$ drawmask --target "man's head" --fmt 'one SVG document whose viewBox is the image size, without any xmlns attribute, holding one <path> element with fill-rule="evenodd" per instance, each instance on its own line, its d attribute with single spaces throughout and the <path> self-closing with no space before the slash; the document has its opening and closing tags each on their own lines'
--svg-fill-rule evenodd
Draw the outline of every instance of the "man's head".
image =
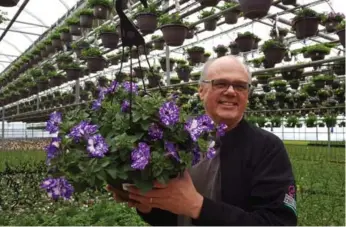
<svg viewBox="0 0 346 227">
<path fill-rule="evenodd" d="M 241 119 L 246 108 L 250 88 L 249 84 L 251 84 L 251 74 L 245 65 L 235 57 L 231 56 L 226 56 L 208 61 L 205 65 L 201 75 L 199 93 L 200 97 L 203 102 L 206 112 L 215 122 L 227 124 L 231 128 L 235 126 Z"/>
</svg>

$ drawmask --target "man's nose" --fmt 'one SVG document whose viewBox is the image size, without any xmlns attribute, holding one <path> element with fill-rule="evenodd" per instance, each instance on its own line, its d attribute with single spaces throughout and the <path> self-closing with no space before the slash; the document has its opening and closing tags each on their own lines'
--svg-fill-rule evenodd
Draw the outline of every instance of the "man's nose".
<svg viewBox="0 0 346 227">
<path fill-rule="evenodd" d="M 235 92 L 233 85 L 231 85 L 223 92 L 226 94 L 231 94 L 235 95 L 236 94 L 236 90 Z"/>
</svg>

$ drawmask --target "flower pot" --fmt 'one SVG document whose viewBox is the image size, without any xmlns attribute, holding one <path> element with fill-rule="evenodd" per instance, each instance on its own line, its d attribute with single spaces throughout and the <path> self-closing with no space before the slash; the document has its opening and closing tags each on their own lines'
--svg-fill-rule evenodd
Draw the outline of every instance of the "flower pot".
<svg viewBox="0 0 346 227">
<path fill-rule="evenodd" d="M 227 51 L 218 51 L 216 52 L 217 54 L 217 58 L 218 58 L 222 57 L 226 55 Z"/>
<path fill-rule="evenodd" d="M 312 61 L 323 60 L 325 58 L 325 54 L 317 51 L 312 51 L 314 52 L 310 52 L 309 57 L 310 57 Z"/>
<path fill-rule="evenodd" d="M 236 24 L 238 20 L 238 18 L 239 12 L 237 11 L 229 11 L 223 14 L 225 21 L 226 24 Z"/>
<path fill-rule="evenodd" d="M 324 88 L 325 84 L 326 81 L 322 80 L 317 80 L 313 82 L 316 88 L 319 89 Z"/>
<path fill-rule="evenodd" d="M 303 39 L 314 36 L 317 34 L 319 22 L 320 22 L 318 18 L 314 17 L 307 17 L 305 18 L 299 19 L 295 21 L 294 21 L 293 25 L 296 32 L 296 38 L 299 39 Z"/>
<path fill-rule="evenodd" d="M 253 19 L 260 18 L 261 18 L 267 15 L 268 12 L 273 1 L 274 0 L 258 0 L 254 1 L 252 0 L 239 0 L 240 8 L 243 13 L 245 18 Z"/>
<path fill-rule="evenodd" d="M 54 52 L 55 50 L 53 46 L 51 45 L 46 45 L 46 50 L 48 54 L 49 56 L 49 54 Z"/>
<path fill-rule="evenodd" d="M 46 90 L 48 87 L 49 82 L 47 81 L 40 81 L 42 82 L 37 82 L 38 91 L 41 91 L 39 92 Z"/>
<path fill-rule="evenodd" d="M 253 47 L 254 43 L 254 38 L 250 36 L 242 36 L 244 37 L 240 37 L 236 38 L 235 42 L 236 42 L 241 53 L 242 52 L 246 52 L 250 51 Z"/>
<path fill-rule="evenodd" d="M 61 40 L 59 39 L 52 39 L 52 46 L 57 49 L 61 49 L 63 46 L 63 44 Z"/>
<path fill-rule="evenodd" d="M 87 15 L 80 15 L 80 27 L 85 28 L 91 28 L 93 23 L 93 16 Z"/>
<path fill-rule="evenodd" d="M 119 58 L 117 57 L 116 57 L 109 59 L 109 60 L 112 66 L 113 65 L 117 65 L 119 62 Z"/>
<path fill-rule="evenodd" d="M 119 35 L 115 32 L 104 32 L 100 34 L 101 42 L 102 40 L 102 45 L 107 48 L 114 49 L 116 49 L 118 45 L 119 39 Z"/>
<path fill-rule="evenodd" d="M 108 84 L 108 80 L 106 78 L 102 77 L 101 77 L 99 78 L 98 79 L 98 85 L 102 87 L 106 87 Z"/>
<path fill-rule="evenodd" d="M 153 42 L 154 46 L 154 49 L 157 50 L 163 50 L 164 48 L 164 42 L 165 44 L 164 40 L 160 40 L 162 39 L 155 41 Z"/>
<path fill-rule="evenodd" d="M 334 20 L 329 20 L 331 21 L 327 21 L 325 24 L 325 26 L 327 33 L 332 33 L 336 31 L 336 27 L 338 24 L 338 22 Z"/>
<path fill-rule="evenodd" d="M 230 48 L 231 52 L 231 55 L 237 55 L 241 52 L 240 51 L 238 47 L 232 47 Z"/>
<path fill-rule="evenodd" d="M 45 49 L 41 49 L 40 54 L 42 55 L 40 56 L 44 58 L 47 57 L 49 55 L 48 51 Z"/>
<path fill-rule="evenodd" d="M 203 57 L 204 51 L 192 51 L 188 53 L 189 56 L 191 61 L 194 63 L 201 63 L 203 59 Z"/>
<path fill-rule="evenodd" d="M 217 5 L 219 1 L 220 0 L 197 0 L 201 5 L 203 7 L 212 7 Z"/>
<path fill-rule="evenodd" d="M 286 49 L 285 48 L 275 47 L 271 47 L 273 48 L 268 48 L 268 49 L 264 51 L 265 59 L 269 64 L 278 63 L 280 63 L 283 59 L 285 55 L 286 51 Z"/>
<path fill-rule="evenodd" d="M 71 35 L 76 36 L 81 36 L 81 30 L 79 25 L 70 25 L 69 29 L 71 34 Z"/>
<path fill-rule="evenodd" d="M 186 39 L 192 39 L 194 36 L 194 29 L 188 29 L 186 36 Z"/>
<path fill-rule="evenodd" d="M 149 76 L 147 77 L 149 84 L 149 86 L 152 87 L 157 87 L 159 85 L 161 77 L 159 76 Z"/>
<path fill-rule="evenodd" d="M 13 7 L 17 5 L 19 1 L 20 0 L 1 0 L 0 2 L 0 6 L 3 7 Z"/>
<path fill-rule="evenodd" d="M 188 29 L 186 26 L 177 24 L 169 24 L 161 26 L 161 30 L 163 34 L 163 38 L 166 43 L 166 45 L 171 46 L 181 46 L 184 42 Z"/>
<path fill-rule="evenodd" d="M 258 43 L 260 42 L 255 40 L 252 47 L 252 50 L 254 50 L 258 49 Z"/>
<path fill-rule="evenodd" d="M 157 16 L 155 14 L 151 13 L 140 13 L 136 15 L 136 18 L 138 29 L 145 35 L 154 33 L 157 28 L 158 22 Z"/>
<path fill-rule="evenodd" d="M 179 68 L 177 69 L 176 70 L 177 74 L 179 79 L 185 81 L 183 82 L 188 82 L 190 77 L 191 69 L 186 70 L 185 68 Z"/>
<path fill-rule="evenodd" d="M 217 25 L 217 19 L 210 19 L 212 20 L 205 21 L 204 24 L 204 29 L 207 31 L 214 31 L 216 29 Z"/>
<path fill-rule="evenodd" d="M 108 8 L 102 5 L 97 5 L 95 6 L 94 6 L 93 10 L 93 14 L 96 19 L 101 19 L 103 20 L 108 18 L 109 10 Z"/>
<path fill-rule="evenodd" d="M 345 29 L 341 30 L 340 30 L 336 32 L 339 37 L 340 42 L 345 49 Z"/>
<path fill-rule="evenodd" d="M 75 80 L 82 76 L 82 72 L 81 69 L 68 69 L 64 70 L 66 71 L 67 80 L 70 81 Z"/>
<path fill-rule="evenodd" d="M 337 62 L 333 64 L 332 67 L 333 70 L 336 75 L 345 75 L 345 63 L 343 62 Z"/>
<path fill-rule="evenodd" d="M 160 64 L 161 68 L 165 73 L 166 71 L 166 61 L 161 61 L 159 62 Z M 171 73 L 173 70 L 174 63 L 170 62 L 169 69 Z"/>
<path fill-rule="evenodd" d="M 295 5 L 297 0 L 282 0 L 282 4 L 285 5 Z"/>
<path fill-rule="evenodd" d="M 60 39 L 64 42 L 71 42 L 72 40 L 72 35 L 68 32 L 62 32 L 60 35 Z"/>
<path fill-rule="evenodd" d="M 64 81 L 65 80 L 61 77 L 52 77 L 51 79 L 50 77 L 49 84 L 52 88 L 53 87 L 60 86 Z"/>
<path fill-rule="evenodd" d="M 297 80 L 289 82 L 290 87 L 293 89 L 298 89 L 299 85 L 299 81 L 295 81 Z"/>
<path fill-rule="evenodd" d="M 87 67 L 90 72 L 94 73 L 98 71 L 103 70 L 105 65 L 104 63 L 104 59 L 101 57 L 88 57 L 87 59 L 86 57 L 87 63 Z"/>
</svg>

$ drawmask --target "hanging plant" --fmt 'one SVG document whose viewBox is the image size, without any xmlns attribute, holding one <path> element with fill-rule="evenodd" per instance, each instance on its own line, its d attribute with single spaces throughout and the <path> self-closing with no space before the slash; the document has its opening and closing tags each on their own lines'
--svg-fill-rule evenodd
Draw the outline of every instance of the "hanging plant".
<svg viewBox="0 0 346 227">
<path fill-rule="evenodd" d="M 203 55 L 203 58 L 202 63 L 204 63 L 208 61 L 211 55 L 211 53 L 207 52 L 206 51 Z"/>
<path fill-rule="evenodd" d="M 228 48 L 224 45 L 218 45 L 212 49 L 214 49 L 214 52 L 218 53 L 217 54 L 218 59 L 220 57 L 225 56 L 228 51 Z"/>
<path fill-rule="evenodd" d="M 89 70 L 89 71 L 93 73 L 104 69 L 105 65 L 105 61 L 100 50 L 100 49 L 93 47 L 89 48 L 82 51 L 82 55 L 87 61 L 87 67 Z"/>
<path fill-rule="evenodd" d="M 339 103 L 343 103 L 345 100 L 345 88 L 343 87 L 341 87 L 339 88 L 334 91 L 334 95 L 339 102 Z"/>
<path fill-rule="evenodd" d="M 65 82 L 67 77 L 62 74 L 55 71 L 50 71 L 47 76 L 48 76 L 49 79 L 49 83 L 51 87 L 59 86 Z"/>
<path fill-rule="evenodd" d="M 93 10 L 88 8 L 85 8 L 81 10 L 76 14 L 79 15 L 80 25 L 83 28 L 92 28 L 93 20 L 94 17 Z"/>
<path fill-rule="evenodd" d="M 199 72 L 195 72 L 190 74 L 190 78 L 194 81 L 198 81 L 200 79 L 201 73 Z"/>
<path fill-rule="evenodd" d="M 161 82 L 162 75 L 157 71 L 159 70 L 153 70 L 153 72 L 149 72 L 147 75 L 148 83 L 149 83 L 149 87 L 151 88 L 159 86 L 159 85 Z"/>
<path fill-rule="evenodd" d="M 72 17 L 66 20 L 66 24 L 69 28 L 69 33 L 74 36 L 81 36 L 81 33 L 80 22 L 79 18 L 74 16 L 75 17 Z"/>
<path fill-rule="evenodd" d="M 191 24 L 188 22 L 186 22 L 186 26 L 188 27 L 188 31 L 186 35 L 186 39 L 191 39 L 193 38 L 195 33 L 198 29 L 199 28 L 195 25 Z"/>
<path fill-rule="evenodd" d="M 151 50 L 153 47 L 154 46 L 150 43 L 146 43 L 145 45 L 145 49 L 144 46 L 140 45 L 138 49 L 139 53 L 139 55 L 149 55 Z"/>
<path fill-rule="evenodd" d="M 299 80 L 295 79 L 291 80 L 289 82 L 290 87 L 293 89 L 297 90 L 299 86 Z"/>
<path fill-rule="evenodd" d="M 220 18 L 220 16 L 212 16 L 215 15 L 215 9 L 213 8 L 209 10 L 202 11 L 198 17 L 201 20 L 210 17 L 214 17 L 203 21 L 204 25 L 204 29 L 207 31 L 213 31 L 215 30 L 217 26 L 217 22 Z"/>
<path fill-rule="evenodd" d="M 180 64 L 176 67 L 176 71 L 180 80 L 183 80 L 184 82 L 188 82 L 190 78 L 191 70 L 192 72 L 192 67 L 188 65 L 185 64 L 185 65 Z"/>
<path fill-rule="evenodd" d="M 340 42 L 345 49 L 345 20 L 342 21 L 342 22 L 337 25 L 336 30 L 337 30 L 336 32 L 339 37 Z"/>
<path fill-rule="evenodd" d="M 312 61 L 322 60 L 326 57 L 325 56 L 330 54 L 330 48 L 323 44 L 315 44 L 317 45 L 308 46 L 306 50 L 306 54 L 310 57 Z"/>
<path fill-rule="evenodd" d="M 53 47 L 51 38 L 48 38 L 43 41 L 43 42 L 46 47 L 46 51 L 48 55 L 54 52 L 55 50 L 55 48 Z"/>
<path fill-rule="evenodd" d="M 332 33 L 336 31 L 336 26 L 340 23 L 345 19 L 345 15 L 343 13 L 339 13 L 329 12 L 331 13 L 321 15 L 321 22 L 323 26 L 325 26 L 327 33 Z"/>
<path fill-rule="evenodd" d="M 276 102 L 276 98 L 275 93 L 266 93 L 265 98 L 266 104 L 271 108 L 273 108 Z"/>
<path fill-rule="evenodd" d="M 337 75 L 345 75 L 345 61 L 343 60 L 339 61 L 338 61 L 333 64 L 332 67 L 333 72 Z"/>
<path fill-rule="evenodd" d="M 261 49 L 265 56 L 265 60 L 270 64 L 273 64 L 280 63 L 283 59 L 287 50 L 286 51 L 286 46 L 281 42 L 277 40 L 273 39 L 269 40 L 267 40 L 263 45 Z"/>
<path fill-rule="evenodd" d="M 66 65 L 72 62 L 73 60 L 73 59 L 70 55 L 63 53 L 59 55 L 58 55 L 56 59 L 57 64 L 58 68 L 58 69 L 63 70 L 65 69 Z"/>
<path fill-rule="evenodd" d="M 317 95 L 320 100 L 321 101 L 323 101 L 328 100 L 326 99 L 332 95 L 330 93 L 329 90 L 325 89 L 320 89 L 319 91 L 318 89 Z"/>
<path fill-rule="evenodd" d="M 231 51 L 231 55 L 238 55 L 240 52 L 238 45 L 236 42 L 231 42 L 229 46 L 229 47 Z"/>
<path fill-rule="evenodd" d="M 257 35 L 253 34 L 254 40 L 254 41 L 253 45 L 252 50 L 254 50 L 258 49 L 259 42 L 261 41 L 261 37 L 260 39 Z"/>
<path fill-rule="evenodd" d="M 58 31 L 60 34 L 60 39 L 64 42 L 71 42 L 72 40 L 72 35 L 71 35 L 69 27 L 65 26 L 61 27 L 58 30 Z"/>
<path fill-rule="evenodd" d="M 112 8 L 112 2 L 109 0 L 88 0 L 88 7 L 92 8 L 93 10 L 93 14 L 96 19 L 107 19 L 109 16 L 110 12 Z"/>
<path fill-rule="evenodd" d="M 187 49 L 187 52 L 191 61 L 196 64 L 201 63 L 203 60 L 204 51 L 205 51 L 203 47 L 198 46 L 194 46 L 194 47 Z"/>
<path fill-rule="evenodd" d="M 250 51 L 253 47 L 255 41 L 254 34 L 250 32 L 246 32 L 244 33 L 238 33 L 238 37 L 235 40 L 235 41 L 238 45 L 240 52 L 246 52 Z"/>
<path fill-rule="evenodd" d="M 80 40 L 82 41 L 72 43 L 72 45 L 71 46 L 73 50 L 76 54 L 78 58 L 81 58 L 81 54 L 82 50 L 86 49 L 90 47 L 90 44 L 87 42 L 83 40 Z"/>
<path fill-rule="evenodd" d="M 221 11 L 223 11 L 227 10 L 227 12 L 222 13 L 223 16 L 225 20 L 224 20 L 226 24 L 235 24 L 239 21 L 238 20 L 239 15 L 241 12 L 238 6 L 239 5 L 238 3 L 234 1 L 229 1 L 231 2 L 225 2 L 223 6 L 219 7 Z"/>
<path fill-rule="evenodd" d="M 295 13 L 298 15 L 294 17 L 292 21 L 292 28 L 296 33 L 297 40 L 298 39 L 303 39 L 314 36 L 316 35 L 318 30 L 318 26 L 321 20 L 321 15 L 319 14 L 315 11 L 310 8 L 304 8 Z"/>
<path fill-rule="evenodd" d="M 203 8 L 206 7 L 214 7 L 218 5 L 216 4 L 218 4 L 220 0 L 197 0 L 201 5 Z"/>
<path fill-rule="evenodd" d="M 165 73 L 167 69 L 165 68 L 167 68 L 166 65 L 166 57 L 161 57 L 159 61 L 161 68 Z M 176 60 L 172 58 L 169 58 L 169 62 L 170 62 L 169 66 L 169 70 L 170 72 L 173 71 L 174 63 L 175 65 Z"/>
<path fill-rule="evenodd" d="M 160 28 L 163 34 L 163 38 L 165 41 L 166 45 L 171 46 L 180 46 L 184 43 L 186 35 L 187 35 L 188 27 L 184 25 L 183 21 L 180 17 L 178 13 L 175 13 L 170 15 L 168 14 L 163 14 L 159 19 L 160 24 L 161 26 Z"/>
<path fill-rule="evenodd" d="M 333 76 L 325 75 L 320 75 L 313 77 L 313 79 L 312 80 L 316 88 L 321 89 L 319 88 L 324 88 L 324 86 L 328 83 L 332 83 L 333 79 Z"/>
<path fill-rule="evenodd" d="M 111 65 L 117 65 L 119 62 L 119 56 L 114 54 L 111 54 L 106 56 Z"/>
<path fill-rule="evenodd" d="M 332 89 L 336 89 L 340 87 L 340 83 L 341 82 L 337 81 L 334 80 L 331 86 L 332 86 Z"/>
<path fill-rule="evenodd" d="M 118 47 L 119 39 L 119 35 L 114 25 L 110 24 L 109 25 L 105 25 L 101 26 L 98 30 L 99 37 L 101 38 L 102 44 L 105 48 L 109 48 L 112 50 L 116 49 Z"/>
<path fill-rule="evenodd" d="M 170 79 L 170 83 L 173 84 L 178 84 L 182 81 L 176 76 L 172 76 Z"/>
<path fill-rule="evenodd" d="M 19 1 L 20 0 L 1 0 L 0 5 L 2 7 L 13 7 L 17 5 Z"/>
<path fill-rule="evenodd" d="M 293 80 L 300 80 L 303 76 L 304 69 L 302 68 L 298 68 L 300 69 L 293 69 L 289 71 L 282 71 L 281 74 L 283 79 L 288 81 Z"/>
<path fill-rule="evenodd" d="M 60 50 L 63 48 L 63 44 L 61 39 L 60 34 L 58 31 L 56 31 L 52 33 L 50 37 L 50 40 L 51 38 L 53 48 Z"/>
<path fill-rule="evenodd" d="M 165 41 L 163 40 L 162 36 L 157 35 L 153 35 L 151 38 L 152 41 L 154 45 L 154 49 L 157 50 L 163 50 L 164 48 Z"/>
<path fill-rule="evenodd" d="M 37 82 L 39 92 L 46 90 L 48 88 L 49 80 L 48 76 L 44 75 L 41 76 L 36 79 L 36 84 Z"/>
<path fill-rule="evenodd" d="M 270 32 L 270 36 L 274 39 L 280 39 L 278 40 L 283 41 L 284 37 L 286 37 L 289 31 L 288 29 L 282 28 L 280 28 L 279 26 L 278 31 L 277 33 L 276 29 L 272 28 Z"/>
<path fill-rule="evenodd" d="M 82 69 L 79 63 L 73 62 L 68 64 L 67 64 L 65 68 L 67 79 L 69 81 L 75 80 L 81 77 L 82 75 Z"/>
<path fill-rule="evenodd" d="M 283 80 L 275 80 L 272 85 L 275 88 L 276 92 L 286 92 L 287 88 L 287 82 Z"/>
<path fill-rule="evenodd" d="M 99 88 L 100 87 L 106 87 L 108 86 L 110 81 L 106 78 L 108 77 L 102 76 L 101 76 L 97 78 Z"/>
<path fill-rule="evenodd" d="M 298 0 L 282 0 L 282 4 L 285 5 L 296 5 L 296 1 Z"/>
<path fill-rule="evenodd" d="M 135 14 L 135 19 L 137 22 L 138 29 L 145 35 L 154 33 L 158 26 L 158 19 L 161 15 L 163 13 L 159 10 L 157 3 L 149 1 L 147 9 L 141 5 L 138 6 L 136 16 Z"/>
<path fill-rule="evenodd" d="M 336 126 L 337 121 L 337 117 L 333 115 L 329 114 L 327 114 L 323 117 L 323 121 L 328 128 L 331 128 Z"/>
<path fill-rule="evenodd" d="M 254 19 L 258 19 L 263 17 L 267 15 L 273 1 L 274 0 L 255 0 L 257 1 L 249 0 L 239 0 L 240 8 L 243 13 L 245 18 Z"/>
<path fill-rule="evenodd" d="M 115 75 L 115 81 L 119 82 L 120 83 L 124 81 L 128 76 L 126 73 L 122 72 L 116 72 Z"/>
<path fill-rule="evenodd" d="M 257 80 L 259 84 L 268 84 L 268 80 L 273 76 L 270 74 L 259 74 L 261 75 L 256 75 Z"/>
</svg>

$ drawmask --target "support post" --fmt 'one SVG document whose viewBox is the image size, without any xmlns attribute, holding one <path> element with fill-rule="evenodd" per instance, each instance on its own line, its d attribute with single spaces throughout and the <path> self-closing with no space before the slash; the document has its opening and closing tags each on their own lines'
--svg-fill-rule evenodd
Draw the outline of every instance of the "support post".
<svg viewBox="0 0 346 227">
<path fill-rule="evenodd" d="M 165 47 L 166 59 L 166 81 L 167 85 L 170 85 L 170 49 L 168 45 L 166 43 Z M 164 9 L 168 9 L 169 5 L 169 0 L 164 0 L 164 4 L 163 5 Z M 179 3 L 178 4 L 179 6 Z"/>
<path fill-rule="evenodd" d="M 2 110 L 2 140 L 6 139 L 5 138 L 5 108 L 3 105 Z"/>
<path fill-rule="evenodd" d="M 80 81 L 79 76 L 76 81 L 75 88 L 76 86 L 75 95 L 75 102 L 77 105 L 80 101 Z"/>
</svg>

